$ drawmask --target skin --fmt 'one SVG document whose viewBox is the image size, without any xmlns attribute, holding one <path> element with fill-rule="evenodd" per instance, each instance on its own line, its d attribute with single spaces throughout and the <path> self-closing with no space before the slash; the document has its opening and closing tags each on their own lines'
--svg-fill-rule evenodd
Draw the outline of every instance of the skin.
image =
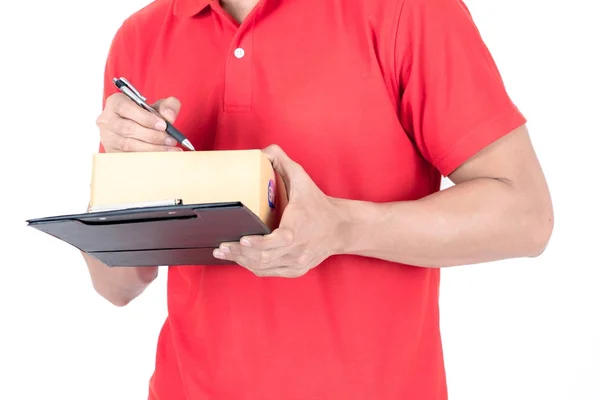
<svg viewBox="0 0 600 400">
<path fill-rule="evenodd" d="M 377 258 L 404 264 L 430 268 L 482 263 L 510 258 L 539 256 L 546 247 L 553 229 L 553 208 L 545 178 L 536 156 L 526 127 L 522 126 L 481 151 L 454 171 L 449 177 L 455 186 L 415 201 L 378 204 L 330 197 L 322 192 L 299 164 L 292 160 L 276 144 L 264 149 L 275 169 L 283 177 L 288 193 L 289 201 L 278 229 L 263 237 L 246 237 L 235 243 L 224 243 L 214 251 L 214 256 L 239 264 L 258 276 L 293 278 L 302 276 L 331 256 L 346 254 Z M 164 121 L 140 108 L 119 92 L 109 97 L 104 110 L 97 120 L 102 144 L 107 152 L 166 151 L 182 151 L 165 132 Z M 110 267 L 83 253 L 95 290 L 116 306 L 124 306 L 141 294 L 157 275 L 158 267 Z M 223 8 L 239 22 L 244 20 L 257 2 L 253 0 L 221 2 Z M 167 98 L 153 105 L 167 121 L 174 123 L 181 106 L 176 98 Z"/>
<path fill-rule="evenodd" d="M 240 23 L 245 19 L 259 1 L 255 0 L 221 0 L 220 3 L 221 7 L 229 14 L 239 23 Z"/>
<path fill-rule="evenodd" d="M 349 200 L 329 197 L 320 190 L 299 164 L 290 159 L 279 146 L 271 146 L 264 150 L 283 179 L 288 190 L 289 202 L 283 214 L 280 226 L 269 235 L 242 238 L 239 243 L 225 243 L 213 252 L 215 257 L 236 262 L 259 276 L 300 277 L 330 256 L 348 254 L 377 258 L 399 263 L 425 267 L 444 267 L 488 262 L 517 257 L 534 257 L 540 255 L 546 247 L 553 229 L 553 211 L 548 187 L 531 143 L 526 127 L 522 126 L 478 153 L 449 176 L 455 186 L 418 200 L 383 204 Z"/>
<path fill-rule="evenodd" d="M 156 116 L 142 109 L 120 92 L 111 96 L 107 100 L 105 108 L 98 118 L 96 123 L 100 131 L 100 138 L 106 152 L 176 151 L 182 151 L 180 147 L 176 147 L 176 141 L 165 132 L 166 126 L 165 122 Z M 157 276 L 158 272 L 158 266 L 138 267 L 109 267 L 98 260 L 86 254 L 82 253 L 88 268 L 94 288 L 102 296 L 115 305 L 124 306 L 140 295 Z M 174 98 L 168 98 L 151 105 L 169 122 L 174 123 L 181 106 L 180 102 Z"/>
</svg>

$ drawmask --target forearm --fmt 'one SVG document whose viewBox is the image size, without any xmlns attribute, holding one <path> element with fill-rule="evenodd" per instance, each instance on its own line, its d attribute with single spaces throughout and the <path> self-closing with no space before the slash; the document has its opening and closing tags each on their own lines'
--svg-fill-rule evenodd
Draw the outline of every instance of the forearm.
<svg viewBox="0 0 600 400">
<path fill-rule="evenodd" d="M 404 264 L 427 267 L 440 267 L 481 263 L 509 258 L 535 256 L 543 251 L 552 229 L 551 205 L 539 204 L 528 197 L 528 193 L 514 187 L 511 183 L 494 179 L 481 178 L 465 182 L 416 201 L 381 204 L 344 200 L 336 200 L 342 220 L 339 231 L 341 239 L 336 254 L 351 254 L 383 259 Z"/>
<path fill-rule="evenodd" d="M 146 288 L 156 277 L 158 273 L 158 267 L 109 267 L 89 255 L 82 253 L 89 270 L 93 285 L 96 291 L 102 296 L 112 303 L 118 306 L 123 306 L 127 304 L 142 293 Z"/>
</svg>

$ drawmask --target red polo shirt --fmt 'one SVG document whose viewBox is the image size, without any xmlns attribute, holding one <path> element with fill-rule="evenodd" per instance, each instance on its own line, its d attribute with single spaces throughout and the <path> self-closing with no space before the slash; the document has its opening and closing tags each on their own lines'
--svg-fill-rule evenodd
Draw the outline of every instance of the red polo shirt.
<svg viewBox="0 0 600 400">
<path fill-rule="evenodd" d="M 236 23 L 214 0 L 158 0 L 128 18 L 116 35 L 107 62 L 105 96 L 115 93 L 111 78 L 124 75 L 152 101 L 175 95 L 183 105 L 176 124 L 199 150 L 262 148 L 275 142 L 302 165 L 324 192 L 332 196 L 378 202 L 388 202 L 418 199 L 439 190 L 440 180 L 480 149 L 526 122 L 507 95 L 499 74 L 465 6 L 458 0 L 361 0 L 349 1 L 299 0 L 262 0 L 241 25 Z M 447 398 L 438 313 L 439 270 L 350 256 L 332 257 L 299 279 L 258 278 L 240 266 L 208 266 L 170 267 L 168 279 L 168 317 L 159 337 L 155 371 L 150 382 L 150 398 L 156 400 L 367 400 L 441 400 Z"/>
</svg>

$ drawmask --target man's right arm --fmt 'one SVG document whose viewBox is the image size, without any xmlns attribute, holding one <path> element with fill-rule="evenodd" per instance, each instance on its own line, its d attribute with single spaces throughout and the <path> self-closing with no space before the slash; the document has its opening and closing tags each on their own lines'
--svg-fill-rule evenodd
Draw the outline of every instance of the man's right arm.
<svg viewBox="0 0 600 400">
<path fill-rule="evenodd" d="M 158 275 L 158 267 L 109 267 L 88 254 L 82 253 L 90 274 L 93 286 L 97 293 L 113 304 L 120 307 L 125 306 L 142 293 L 146 288 Z"/>
<path fill-rule="evenodd" d="M 100 130 L 101 148 L 103 152 L 134 152 L 157 151 L 183 151 L 177 145 L 176 141 L 165 132 L 166 126 L 165 121 L 143 109 L 121 93 L 116 93 L 108 97 L 103 111 L 96 121 Z M 144 291 L 149 284 L 158 276 L 158 266 L 138 267 L 109 267 L 88 254 L 83 253 L 83 257 L 88 267 L 94 288 L 102 296 L 116 306 L 125 306 Z M 180 109 L 180 104 L 178 100 L 172 97 L 160 101 L 153 105 L 166 120 L 173 123 Z"/>
<path fill-rule="evenodd" d="M 141 108 L 118 90 L 112 81 L 114 77 L 127 76 L 135 69 L 129 56 L 132 48 L 127 44 L 136 39 L 136 30 L 128 19 L 117 32 L 112 42 L 106 63 L 104 77 L 104 90 L 102 106 L 103 110 L 96 122 L 100 132 L 100 152 L 181 151 L 176 141 L 167 134 L 165 121 Z M 124 306 L 142 293 L 158 274 L 158 266 L 140 267 L 109 267 L 88 254 L 82 254 L 89 271 L 94 288 L 102 296 L 117 306 Z M 179 100 L 171 97 L 157 102 L 153 106 L 167 121 L 174 123 L 180 108 Z"/>
</svg>

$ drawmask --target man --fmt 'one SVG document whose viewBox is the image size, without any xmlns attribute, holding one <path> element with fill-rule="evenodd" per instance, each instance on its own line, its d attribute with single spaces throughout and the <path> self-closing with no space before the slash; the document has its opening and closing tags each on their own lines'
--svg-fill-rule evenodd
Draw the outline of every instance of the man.
<svg viewBox="0 0 600 400">
<path fill-rule="evenodd" d="M 104 111 L 98 119 L 102 151 L 182 151 L 164 132 L 165 123 L 117 93 L 110 79 L 124 75 L 154 102 L 160 113 L 187 135 L 198 150 L 262 148 L 286 183 L 289 199 L 279 229 L 264 237 L 250 237 L 215 248 L 214 257 L 231 261 L 231 265 L 171 267 L 168 278 L 168 316 L 159 338 L 155 370 L 150 383 L 150 399 L 286 400 L 309 399 L 441 400 L 447 396 L 438 314 L 439 268 L 538 255 L 545 249 L 554 224 L 550 196 L 521 114 L 508 96 L 499 73 L 468 12 L 461 0 L 260 0 L 157 0 L 127 19 L 114 38 L 106 67 Z M 86 256 L 96 291 L 120 307 L 139 295 L 156 276 L 158 267 L 109 268 Z M 455 186 L 439 192 L 441 176 L 449 176 Z"/>
</svg>

